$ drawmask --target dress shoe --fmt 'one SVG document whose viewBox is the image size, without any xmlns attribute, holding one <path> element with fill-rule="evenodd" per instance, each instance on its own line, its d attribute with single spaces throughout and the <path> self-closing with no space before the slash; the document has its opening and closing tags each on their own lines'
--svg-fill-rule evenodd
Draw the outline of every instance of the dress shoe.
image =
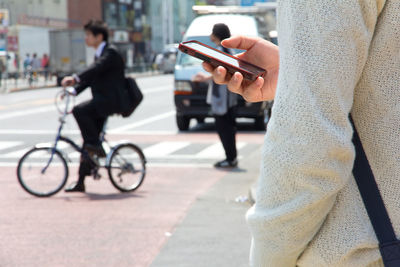
<svg viewBox="0 0 400 267">
<path fill-rule="evenodd" d="M 72 184 L 66 189 L 65 188 L 65 192 L 85 192 L 85 188 L 84 184 L 74 183 Z"/>
<path fill-rule="evenodd" d="M 226 159 L 221 161 L 220 161 L 214 164 L 214 167 L 219 168 L 232 168 L 237 167 L 238 163 L 239 162 L 235 159 L 231 161 Z"/>
<path fill-rule="evenodd" d="M 103 145 L 99 145 L 85 144 L 84 148 L 88 153 L 93 155 L 93 154 L 98 156 L 99 157 L 106 157 L 106 154 L 102 146 Z"/>
</svg>

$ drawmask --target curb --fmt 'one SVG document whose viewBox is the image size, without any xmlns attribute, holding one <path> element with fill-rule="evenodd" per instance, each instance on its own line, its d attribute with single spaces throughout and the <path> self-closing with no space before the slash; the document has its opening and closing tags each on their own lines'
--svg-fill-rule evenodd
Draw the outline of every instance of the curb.
<svg viewBox="0 0 400 267">
<path fill-rule="evenodd" d="M 49 88 L 58 87 L 56 83 L 55 84 L 51 84 L 40 86 L 28 87 L 14 88 L 8 89 L 7 93 L 13 93 L 21 91 L 35 90 L 40 89 L 44 89 Z M 163 73 L 159 72 L 145 72 L 143 73 L 128 73 L 125 75 L 130 77 L 137 78 L 141 78 L 145 77 L 163 75 Z"/>
<path fill-rule="evenodd" d="M 58 86 L 55 84 L 50 84 L 48 85 L 40 86 L 30 87 L 14 88 L 9 89 L 7 93 L 13 93 L 23 91 L 36 90 L 40 89 L 44 89 L 56 87 Z"/>
</svg>

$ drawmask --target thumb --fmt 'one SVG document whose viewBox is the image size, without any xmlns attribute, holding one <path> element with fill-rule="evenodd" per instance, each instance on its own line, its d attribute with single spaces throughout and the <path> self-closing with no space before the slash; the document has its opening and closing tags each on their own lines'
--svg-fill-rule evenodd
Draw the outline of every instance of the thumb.
<svg viewBox="0 0 400 267">
<path fill-rule="evenodd" d="M 255 37 L 250 37 L 239 35 L 238 36 L 234 36 L 224 40 L 221 43 L 224 47 L 229 48 L 235 49 L 248 50 L 252 47 L 253 47 L 255 43 L 257 43 L 259 39 Z"/>
</svg>

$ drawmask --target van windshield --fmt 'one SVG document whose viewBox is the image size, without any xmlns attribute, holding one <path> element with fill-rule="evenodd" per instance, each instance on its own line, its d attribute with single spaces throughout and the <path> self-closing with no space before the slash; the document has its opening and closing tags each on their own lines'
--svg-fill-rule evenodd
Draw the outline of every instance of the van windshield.
<svg viewBox="0 0 400 267">
<path fill-rule="evenodd" d="M 179 51 L 178 56 L 178 64 L 183 66 L 194 65 L 200 65 L 202 62 L 203 61 L 187 54 L 183 53 Z M 210 46 L 214 48 L 216 48 L 216 45 L 211 41 L 209 36 L 192 36 L 194 37 L 189 37 L 185 40 L 183 41 L 187 41 L 194 40 L 199 41 Z"/>
</svg>

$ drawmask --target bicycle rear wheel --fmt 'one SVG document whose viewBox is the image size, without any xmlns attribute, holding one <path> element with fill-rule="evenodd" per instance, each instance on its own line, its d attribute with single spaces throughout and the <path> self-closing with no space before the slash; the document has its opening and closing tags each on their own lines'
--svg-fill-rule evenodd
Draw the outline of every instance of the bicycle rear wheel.
<svg viewBox="0 0 400 267">
<path fill-rule="evenodd" d="M 65 186 L 68 176 L 68 166 L 62 154 L 58 151 L 52 152 L 53 148 L 49 147 L 36 148 L 36 147 L 27 152 L 20 160 L 18 164 L 17 171 L 18 180 L 23 189 L 34 196 L 41 197 L 48 197 L 57 193 Z"/>
<path fill-rule="evenodd" d="M 146 172 L 146 161 L 143 153 L 140 148 L 130 143 L 125 143 L 117 146 L 112 152 L 109 163 L 108 167 L 108 171 L 110 179 L 112 183 L 116 188 L 122 192 L 131 192 L 137 189 L 142 183 L 144 179 Z"/>
</svg>

